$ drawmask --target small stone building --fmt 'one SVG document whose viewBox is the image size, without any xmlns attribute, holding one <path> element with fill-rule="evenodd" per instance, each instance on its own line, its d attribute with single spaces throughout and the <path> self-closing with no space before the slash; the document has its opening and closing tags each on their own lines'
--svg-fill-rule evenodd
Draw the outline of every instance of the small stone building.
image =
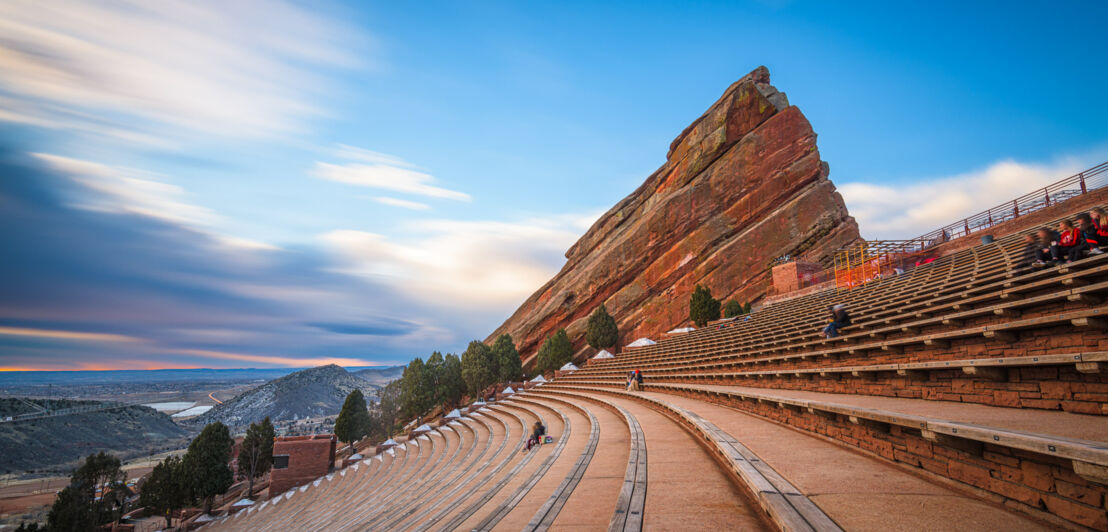
<svg viewBox="0 0 1108 532">
<path fill-rule="evenodd" d="M 298 486 L 305 484 L 329 473 L 334 468 L 336 452 L 336 440 L 333 434 L 324 434 L 320 435 L 283 437 L 275 439 L 273 450 L 273 462 L 269 492 L 272 497 Z"/>
</svg>

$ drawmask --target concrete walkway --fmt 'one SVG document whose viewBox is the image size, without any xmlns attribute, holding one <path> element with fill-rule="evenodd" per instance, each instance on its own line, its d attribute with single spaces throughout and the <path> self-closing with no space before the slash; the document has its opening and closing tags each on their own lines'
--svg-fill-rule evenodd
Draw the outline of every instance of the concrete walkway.
<svg viewBox="0 0 1108 532">
<path fill-rule="evenodd" d="M 643 524 L 643 530 L 742 530 L 746 531 L 771 530 L 758 507 L 737 490 L 718 465 L 688 433 L 667 417 L 634 400 L 597 395 L 597 399 L 619 405 L 632 413 L 638 420 L 644 433 L 649 455 L 648 466 L 648 485 Z"/>
<path fill-rule="evenodd" d="M 1066 438 L 1101 442 L 1108 441 L 1108 416 L 1095 416 L 1056 411 L 1029 409 L 1016 409 L 976 404 L 864 395 L 840 394 L 808 391 L 698 384 L 674 386 L 688 386 L 708 390 L 726 390 L 814 401 L 821 401 L 864 408 L 935 418 L 951 421 L 1043 434 Z M 653 385 L 661 388 L 667 385 L 660 383 Z"/>
<path fill-rule="evenodd" d="M 656 392 L 642 392 L 695 412 L 732 435 L 803 492 L 846 531 L 982 530 L 1053 530 L 1039 522 L 940 485 L 933 484 L 890 464 L 857 453 L 835 444 L 735 410 L 698 400 Z"/>
<path fill-rule="evenodd" d="M 573 530 L 588 531 L 606 529 L 610 521 L 624 480 L 628 457 L 629 434 L 624 420 L 609 410 L 595 403 L 575 401 L 594 414 L 600 425 L 600 441 L 595 453 L 584 475 L 550 529 L 564 531 Z"/>
</svg>

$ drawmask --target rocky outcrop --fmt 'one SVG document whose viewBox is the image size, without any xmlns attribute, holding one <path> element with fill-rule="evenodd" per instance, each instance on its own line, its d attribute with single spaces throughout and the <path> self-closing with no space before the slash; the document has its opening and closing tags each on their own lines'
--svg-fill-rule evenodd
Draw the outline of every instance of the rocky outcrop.
<svg viewBox="0 0 1108 532">
<path fill-rule="evenodd" d="M 527 362 L 545 338 L 564 326 L 578 347 L 582 346 L 587 315 L 603 301 L 619 325 L 622 345 L 640 336 L 655 337 L 687 321 L 689 296 L 697 283 L 708 286 L 716 298 L 755 301 L 764 296 L 771 283 L 771 261 L 786 255 L 812 262 L 859 238 L 857 226 L 829 179 L 828 165 L 820 160 L 815 133 L 800 110 L 788 104 L 786 96 L 769 84 L 769 71 L 761 66 L 729 87 L 720 99 L 672 142 L 665 164 L 646 179 L 638 189 L 607 212 L 567 251 L 567 262 L 560 272 L 530 297 L 491 337 L 510 332 Z"/>
</svg>

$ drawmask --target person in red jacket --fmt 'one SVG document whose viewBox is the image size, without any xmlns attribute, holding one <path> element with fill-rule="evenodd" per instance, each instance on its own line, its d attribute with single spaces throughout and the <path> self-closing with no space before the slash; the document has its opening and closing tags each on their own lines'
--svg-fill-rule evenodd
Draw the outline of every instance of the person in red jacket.
<svg viewBox="0 0 1108 532">
<path fill-rule="evenodd" d="M 1062 220 L 1059 225 L 1059 240 L 1058 242 L 1059 258 L 1064 258 L 1065 262 L 1068 263 L 1081 259 L 1084 251 L 1088 250 L 1088 245 L 1081 231 L 1075 227 L 1069 220 Z"/>
<path fill-rule="evenodd" d="M 1103 248 L 1108 248 L 1108 213 L 1102 208 L 1096 207 L 1088 212 L 1097 228 L 1098 242 L 1103 252 Z"/>
<path fill-rule="evenodd" d="M 1103 245 L 1108 245 L 1108 240 L 1104 240 L 1099 235 L 1099 228 L 1093 217 L 1086 213 L 1082 213 L 1077 216 L 1078 228 L 1081 232 L 1087 245 L 1087 250 L 1089 255 L 1098 255 L 1103 253 L 1099 246 Z"/>
</svg>

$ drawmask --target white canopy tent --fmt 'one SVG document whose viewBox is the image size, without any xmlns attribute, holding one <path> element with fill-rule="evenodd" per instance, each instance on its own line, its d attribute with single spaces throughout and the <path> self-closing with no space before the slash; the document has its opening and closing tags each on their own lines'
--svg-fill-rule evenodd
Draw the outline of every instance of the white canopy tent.
<svg viewBox="0 0 1108 532">
<path fill-rule="evenodd" d="M 418 433 L 430 432 L 433 430 L 430 426 L 426 424 L 423 424 L 416 428 L 415 428 L 413 432 Z"/>
<path fill-rule="evenodd" d="M 641 347 L 653 345 L 657 343 L 647 338 L 641 338 L 627 345 L 627 347 Z"/>
<path fill-rule="evenodd" d="M 560 371 L 566 372 L 570 372 L 578 370 L 579 368 L 571 362 L 564 364 L 560 369 Z"/>
<path fill-rule="evenodd" d="M 457 419 L 461 418 L 461 415 L 459 410 L 458 409 L 454 409 L 449 413 L 445 416 L 445 419 Z"/>
<path fill-rule="evenodd" d="M 508 395 L 516 393 L 515 392 L 510 386 L 506 388 L 502 391 L 503 396 L 504 395 Z"/>
<path fill-rule="evenodd" d="M 530 380 L 530 382 L 539 383 L 544 383 L 548 381 L 541 375 L 539 375 Z"/>
<path fill-rule="evenodd" d="M 693 327 L 684 327 L 682 328 L 678 328 L 668 331 L 667 334 L 679 334 L 691 332 L 697 330 Z"/>
<path fill-rule="evenodd" d="M 611 359 L 616 357 L 611 353 L 606 350 L 602 350 L 592 357 L 593 360 L 602 359 Z"/>
</svg>

